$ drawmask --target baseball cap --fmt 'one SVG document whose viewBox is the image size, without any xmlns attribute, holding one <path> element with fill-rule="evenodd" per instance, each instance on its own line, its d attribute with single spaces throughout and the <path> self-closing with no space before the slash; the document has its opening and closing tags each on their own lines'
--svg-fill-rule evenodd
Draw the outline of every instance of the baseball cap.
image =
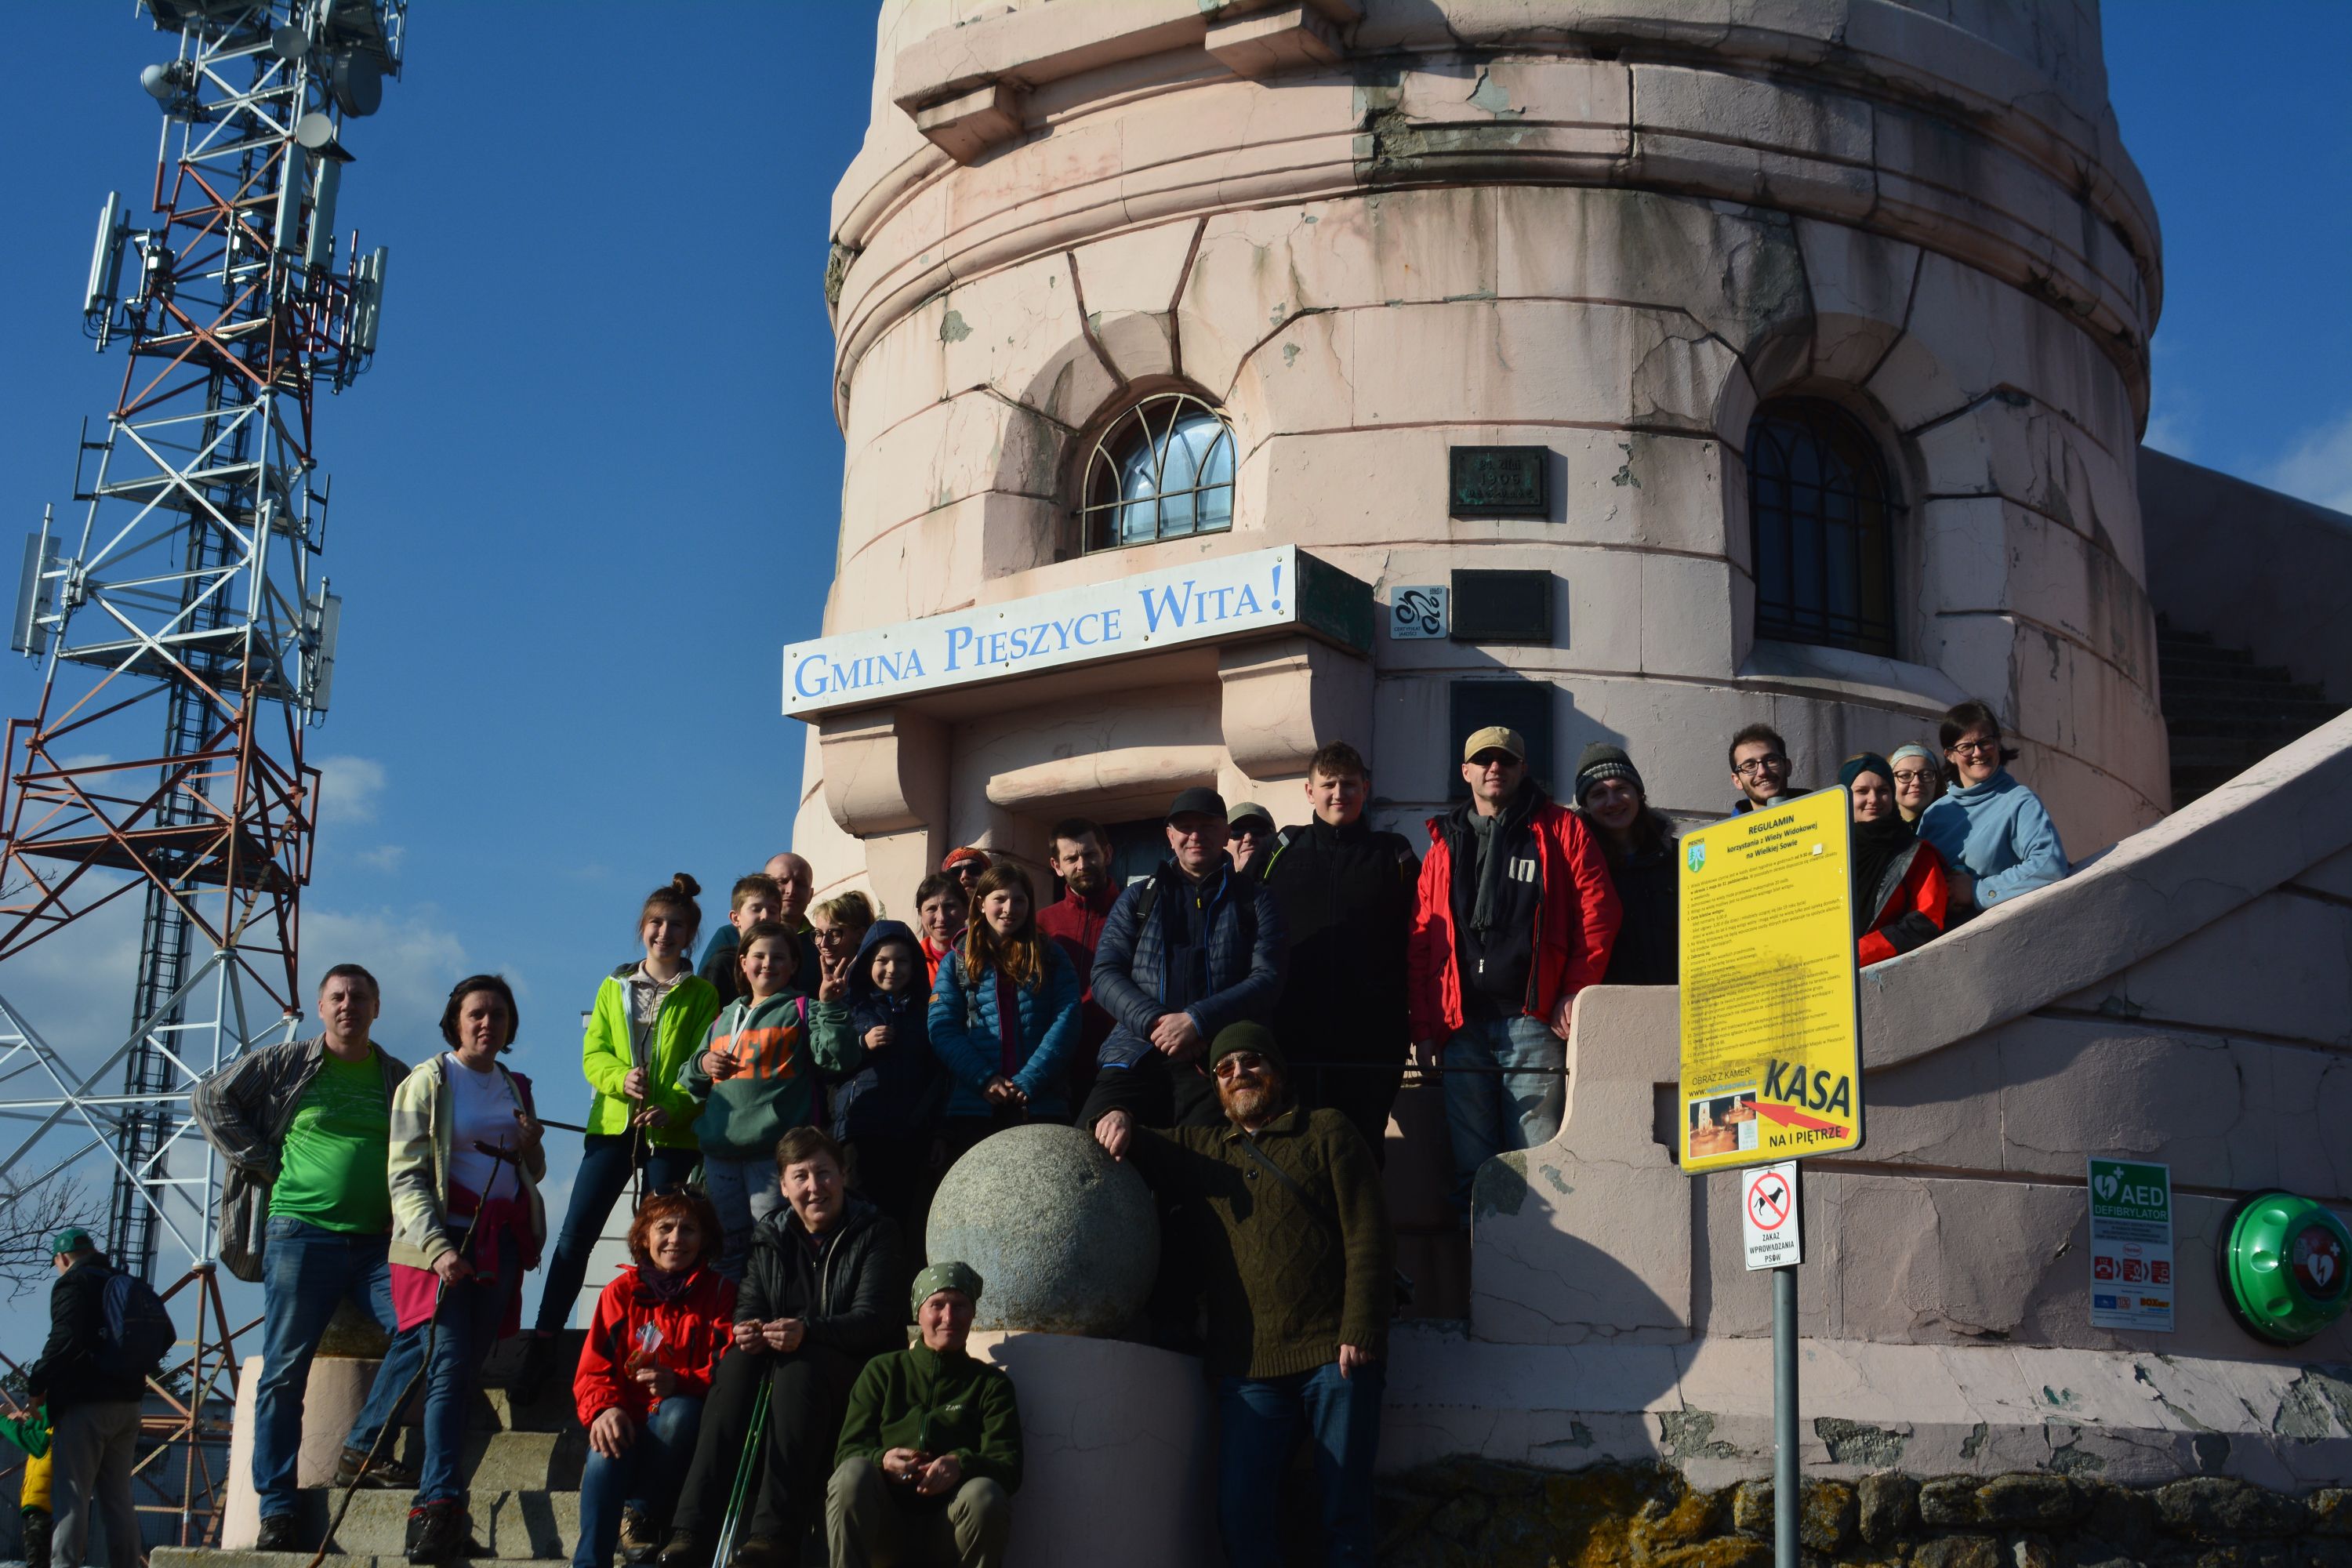
<svg viewBox="0 0 2352 1568">
<path fill-rule="evenodd" d="M 1474 761 L 1480 752 L 1490 750 L 1501 750 L 1517 761 L 1525 762 L 1527 752 L 1526 742 L 1516 731 L 1501 726 L 1490 726 L 1479 730 L 1471 734 L 1465 742 L 1462 759 L 1465 763 Z"/>
<path fill-rule="evenodd" d="M 50 1250 L 53 1257 L 94 1247 L 92 1237 L 85 1228 L 78 1226 L 68 1226 L 58 1232 L 51 1241 Z"/>
<path fill-rule="evenodd" d="M 1228 816 L 1229 826 L 1238 831 L 1246 821 L 1263 825 L 1263 831 L 1272 832 L 1275 825 L 1269 812 L 1263 806 L 1253 801 L 1244 801 L 1234 805 Z"/>
<path fill-rule="evenodd" d="M 1169 819 L 1184 815 L 1213 816 L 1222 821 L 1226 818 L 1226 806 L 1221 795 L 1213 788 L 1196 786 L 1181 792 L 1175 798 L 1166 815 Z"/>
</svg>

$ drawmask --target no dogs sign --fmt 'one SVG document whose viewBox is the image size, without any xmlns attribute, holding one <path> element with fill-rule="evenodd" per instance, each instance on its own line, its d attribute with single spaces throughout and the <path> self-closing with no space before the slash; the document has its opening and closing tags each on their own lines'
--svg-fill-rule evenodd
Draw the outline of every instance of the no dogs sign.
<svg viewBox="0 0 2352 1568">
<path fill-rule="evenodd" d="M 1801 1244 L 1797 1196 L 1797 1161 L 1787 1161 L 1753 1170 L 1746 1174 L 1743 1186 L 1744 1264 L 1748 1270 L 1763 1270 L 1801 1263 Z"/>
</svg>

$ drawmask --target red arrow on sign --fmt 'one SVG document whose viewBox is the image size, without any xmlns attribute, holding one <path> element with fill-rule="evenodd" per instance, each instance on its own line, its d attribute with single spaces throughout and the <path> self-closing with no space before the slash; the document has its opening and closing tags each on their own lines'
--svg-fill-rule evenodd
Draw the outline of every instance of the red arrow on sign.
<svg viewBox="0 0 2352 1568">
<path fill-rule="evenodd" d="M 1756 1103 L 1758 1112 L 1780 1124 L 1844 1135 L 1851 1130 L 1843 1125 L 1806 1116 L 1780 1104 L 1759 1100 Z"/>
</svg>

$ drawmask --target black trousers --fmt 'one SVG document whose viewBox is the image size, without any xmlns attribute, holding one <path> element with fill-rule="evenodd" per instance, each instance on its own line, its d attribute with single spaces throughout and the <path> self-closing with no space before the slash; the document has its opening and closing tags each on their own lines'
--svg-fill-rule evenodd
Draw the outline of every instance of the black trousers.
<svg viewBox="0 0 2352 1568">
<path fill-rule="evenodd" d="M 1311 1109 L 1330 1109 L 1339 1111 L 1362 1134 L 1378 1165 L 1384 1166 L 1386 1133 L 1403 1076 L 1402 1064 L 1299 1061 L 1292 1063 L 1296 1091 L 1300 1103 Z"/>
<path fill-rule="evenodd" d="M 789 1562 L 810 1529 L 822 1523 L 828 1483 L 850 1390 L 858 1368 L 850 1357 L 830 1347 L 806 1345 L 793 1353 L 730 1352 L 721 1361 L 703 1412 L 697 1444 L 672 1520 L 674 1530 L 690 1531 L 707 1544 L 718 1536 L 742 1453 L 751 1437 L 751 1418 L 758 1387 L 765 1378 L 771 1389 L 765 1449 L 736 1540 L 761 1537 L 784 1542 Z"/>
</svg>

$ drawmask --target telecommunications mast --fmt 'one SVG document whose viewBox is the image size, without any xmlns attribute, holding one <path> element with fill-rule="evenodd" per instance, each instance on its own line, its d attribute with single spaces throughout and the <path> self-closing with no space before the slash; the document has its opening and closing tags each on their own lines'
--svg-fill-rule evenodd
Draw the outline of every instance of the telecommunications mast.
<svg viewBox="0 0 2352 1568">
<path fill-rule="evenodd" d="M 46 517 L 26 545 L 11 644 L 45 668 L 37 712 L 9 721 L 0 809 L 0 962 L 112 905 L 143 909 L 129 1034 L 98 1042 L 48 1040 L 0 994 L 0 1113 L 30 1126 L 0 1171 L 21 1187 L 104 1151 L 113 1184 L 106 1245 L 118 1265 L 152 1277 L 163 1240 L 197 1264 L 215 1255 L 215 1160 L 184 1115 L 189 1084 L 226 1059 L 291 1034 L 297 1013 L 298 897 L 310 874 L 320 775 L 303 761 L 303 731 L 327 710 L 340 606 L 320 567 L 329 490 L 314 444 L 314 399 L 321 387 L 341 391 L 368 366 L 374 348 L 387 254 L 335 231 L 348 122 L 374 112 L 401 65 L 406 0 L 143 0 L 159 32 L 177 37 L 176 56 L 139 77 L 164 114 L 152 198 L 103 205 L 81 307 L 86 335 L 126 355 L 120 395 L 100 435 L 84 426 L 69 515 Z"/>
</svg>

